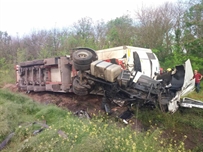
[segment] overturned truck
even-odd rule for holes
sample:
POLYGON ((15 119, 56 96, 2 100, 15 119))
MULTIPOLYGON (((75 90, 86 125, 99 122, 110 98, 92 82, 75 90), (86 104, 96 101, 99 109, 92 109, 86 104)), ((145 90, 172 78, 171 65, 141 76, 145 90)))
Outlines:
MULTIPOLYGON (((173 113, 182 105, 187 106, 181 98, 181 97, 194 90, 194 80, 190 80, 193 76, 193 72, 190 61, 188 59, 183 65, 179 65, 175 67, 170 75, 171 76, 170 83, 166 84, 164 80, 164 76, 159 76, 159 80, 152 76, 151 77, 143 73, 142 69, 137 67, 141 67, 141 61, 133 61, 134 65, 129 68, 124 56, 121 60, 114 59, 104 60, 98 59, 97 52, 89 48, 77 48, 72 51, 71 56, 48 58, 46 59, 23 62, 16 66, 17 76, 17 84, 20 90, 37 92, 42 91, 62 92, 66 93, 71 92, 81 96, 91 94, 103 95, 102 101, 104 106, 108 105, 108 102, 114 102, 121 106, 137 105, 142 106, 149 106, 153 108, 158 107, 163 111, 168 111, 173 113)), ((134 60, 138 60, 140 58, 133 58, 134 60)), ((105 111, 110 112, 108 108, 105 111)), ((135 53, 139 56, 139 52, 135 53)))

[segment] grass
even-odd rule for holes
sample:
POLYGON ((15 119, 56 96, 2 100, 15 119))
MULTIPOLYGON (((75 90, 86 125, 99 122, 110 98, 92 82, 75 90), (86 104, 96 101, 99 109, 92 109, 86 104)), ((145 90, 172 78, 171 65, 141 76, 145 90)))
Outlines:
POLYGON ((5 85, 7 83, 15 83, 16 80, 15 79, 16 75, 15 74, 14 65, 10 65, 6 66, 0 67, 0 87, 5 85))
MULTIPOLYGON (((183 140, 177 142, 174 146, 173 141, 168 141, 164 138, 162 138, 162 128, 150 125, 147 131, 139 132, 131 129, 130 126, 126 126, 118 121, 110 119, 106 116, 101 115, 97 116, 93 116, 92 120, 78 118, 69 111, 59 108, 54 105, 44 105, 34 102, 30 99, 24 96, 0 89, 0 115, 1 113, 0 122, 0 142, 4 140, 8 134, 14 132, 15 134, 9 143, 1 152, 32 152, 36 151, 43 152, 47 151, 60 152, 66 151, 73 152, 79 151, 88 152, 94 151, 95 152, 117 152, 122 151, 131 152, 135 151, 138 152, 144 151, 148 152, 167 151, 179 151, 184 152, 185 151, 183 140), (43 127, 39 124, 47 122, 48 127, 38 134, 34 135, 33 132, 42 128, 43 127), (39 123, 33 124, 33 122, 41 122, 39 123)), ((163 121, 160 115, 159 122, 163 121)))
MULTIPOLYGON (((198 141, 198 139, 202 139, 203 129, 203 109, 193 108, 187 108, 179 107, 178 111, 173 114, 167 113, 163 113, 158 109, 153 110, 153 111, 146 109, 139 109, 138 113, 137 118, 142 121, 146 128, 150 128, 150 126, 156 126, 162 130, 163 132, 167 133, 169 138, 176 140, 176 138, 190 141, 195 141, 193 142, 197 144, 193 147, 192 151, 203 151, 202 141, 198 141), (175 133, 176 137, 174 135, 175 133), (187 139, 184 138, 187 137, 187 139)), ((203 82, 201 85, 201 90, 199 93, 193 92, 186 97, 192 98, 196 100, 203 101, 203 82)))

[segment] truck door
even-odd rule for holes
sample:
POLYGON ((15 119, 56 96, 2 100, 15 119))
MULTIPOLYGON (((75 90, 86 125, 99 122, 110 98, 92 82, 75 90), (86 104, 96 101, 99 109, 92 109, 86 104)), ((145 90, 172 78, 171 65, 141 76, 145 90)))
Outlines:
POLYGON ((158 59, 154 53, 147 53, 148 58, 150 62, 151 73, 151 77, 153 77, 155 72, 158 73, 160 73, 160 67, 158 59))
MULTIPOLYGON (((151 77, 151 66, 150 61, 146 53, 147 52, 140 51, 136 51, 136 52, 139 57, 141 67, 141 71, 143 74, 148 76, 151 77)), ((134 58, 135 61, 137 65, 135 65, 137 69, 139 67, 138 62, 137 60, 139 59, 134 58)))

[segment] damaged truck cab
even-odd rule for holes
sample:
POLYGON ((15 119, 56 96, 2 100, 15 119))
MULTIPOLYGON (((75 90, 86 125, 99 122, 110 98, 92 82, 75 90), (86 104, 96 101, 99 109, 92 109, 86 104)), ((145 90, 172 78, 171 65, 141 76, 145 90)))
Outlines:
POLYGON ((180 103, 180 97, 191 91, 194 87, 194 80, 191 80, 193 74, 191 64, 189 60, 184 64, 176 67, 172 76, 171 86, 169 87, 164 84, 162 80, 154 80, 152 77, 154 72, 159 73, 159 63, 157 57, 149 49, 145 49, 127 46, 127 47, 121 47, 99 51, 98 52, 88 48, 75 48, 70 56, 50 58, 41 60, 37 60, 20 63, 17 67, 17 84, 19 89, 27 91, 41 91, 64 92, 72 92, 78 95, 99 94, 104 96, 105 101, 114 102, 120 105, 129 105, 136 104, 142 106, 160 107, 161 111, 169 111, 173 113, 177 110, 179 101, 180 103), (113 54, 116 55, 109 56, 113 54))

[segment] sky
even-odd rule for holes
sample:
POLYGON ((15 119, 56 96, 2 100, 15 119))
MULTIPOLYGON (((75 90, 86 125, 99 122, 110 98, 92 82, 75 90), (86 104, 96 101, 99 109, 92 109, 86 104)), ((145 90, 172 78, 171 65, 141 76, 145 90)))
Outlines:
POLYGON ((10 35, 15 36, 17 35, 22 36, 28 34, 33 31, 43 29, 47 29, 47 30, 55 28, 60 29, 64 28, 69 27, 75 23, 79 20, 85 17, 89 17, 93 19, 93 21, 102 20, 106 22, 117 17, 121 17, 122 15, 129 14, 134 15, 132 14, 142 6, 157 6, 162 4, 165 2, 174 2, 177 0, 0 0, 0 31, 6 32, 10 35))

